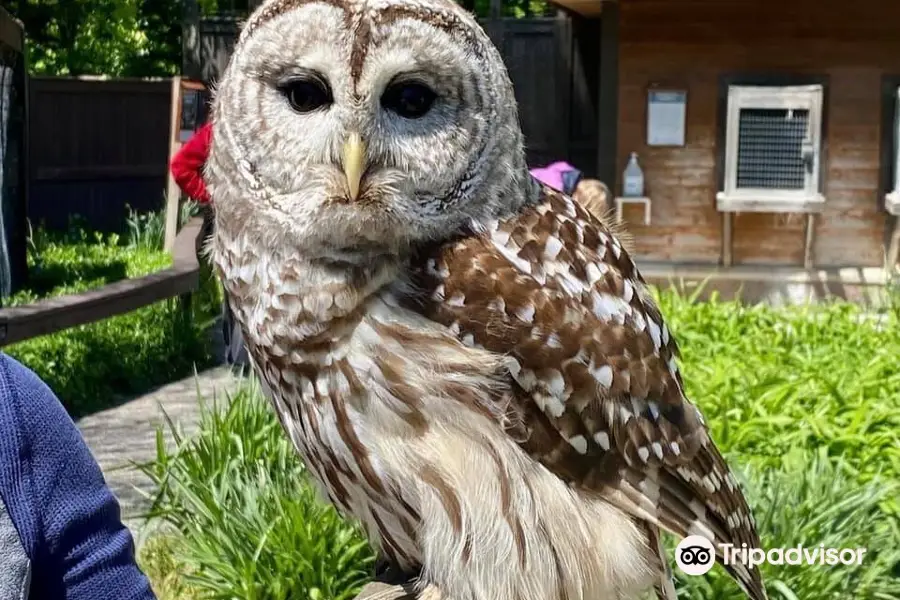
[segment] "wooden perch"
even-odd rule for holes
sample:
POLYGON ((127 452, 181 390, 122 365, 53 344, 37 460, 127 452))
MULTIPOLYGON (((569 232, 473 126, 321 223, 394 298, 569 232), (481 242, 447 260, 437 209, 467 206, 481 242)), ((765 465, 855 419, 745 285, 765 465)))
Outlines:
POLYGON ((414 585, 411 583, 400 585, 395 585, 379 582, 373 582, 365 587, 354 600, 442 600, 441 594, 434 586, 429 586, 420 594, 416 596, 414 585))

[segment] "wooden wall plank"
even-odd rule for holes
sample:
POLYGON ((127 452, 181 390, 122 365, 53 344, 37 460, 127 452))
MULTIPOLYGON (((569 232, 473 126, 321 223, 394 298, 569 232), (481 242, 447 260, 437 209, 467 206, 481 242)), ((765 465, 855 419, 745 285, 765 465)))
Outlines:
POLYGON ((121 230, 125 227, 126 205, 143 212, 162 208, 168 164, 170 80, 53 78, 49 77, 31 77, 29 89, 29 192, 28 215, 34 225, 44 224, 53 229, 66 229, 71 215, 78 214, 93 228, 104 230, 121 230))

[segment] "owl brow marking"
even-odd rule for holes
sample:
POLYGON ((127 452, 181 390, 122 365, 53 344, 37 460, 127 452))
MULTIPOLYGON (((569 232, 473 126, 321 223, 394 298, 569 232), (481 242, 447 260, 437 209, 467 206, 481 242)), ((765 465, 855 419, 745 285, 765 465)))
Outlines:
POLYGON ((372 37, 371 23, 363 14, 358 14, 358 21, 354 30, 354 38, 351 51, 350 66, 351 81, 353 82, 354 89, 354 93, 358 96, 357 88, 372 37))
POLYGON ((374 17, 374 25, 379 26, 392 24, 399 20, 406 19, 416 20, 442 31, 451 36, 459 38, 468 46, 479 59, 484 57, 483 49, 471 32, 471 28, 456 15, 449 11, 415 6, 393 5, 379 10, 374 17))
POLYGON ((362 70, 371 42, 373 26, 378 27, 391 24, 402 19, 409 19, 418 21, 443 31, 452 36, 460 37, 472 48, 476 55, 481 56, 481 50, 477 45, 472 37, 468 27, 455 15, 449 12, 432 10, 420 7, 395 5, 378 10, 370 20, 363 14, 358 15, 358 22, 354 29, 355 37, 350 58, 351 78, 355 88, 361 76, 362 70))
POLYGON ((277 0, 269 5, 252 21, 247 24, 242 35, 242 41, 260 27, 266 23, 285 13, 309 4, 320 3, 341 9, 344 13, 346 26, 353 30, 355 35, 350 58, 351 79, 355 88, 358 83, 371 41, 373 24, 378 26, 390 24, 402 19, 416 20, 441 30, 454 37, 461 38, 477 57, 483 57, 483 50, 466 24, 451 12, 412 6, 390 6, 377 12, 372 22, 360 11, 354 10, 354 6, 346 0, 277 0))
POLYGON ((259 13, 255 19, 247 23, 242 34, 241 41, 247 37, 260 27, 266 23, 285 13, 309 4, 323 4, 343 10, 345 14, 345 18, 349 25, 351 14, 350 6, 343 0, 277 0, 267 6, 259 13))

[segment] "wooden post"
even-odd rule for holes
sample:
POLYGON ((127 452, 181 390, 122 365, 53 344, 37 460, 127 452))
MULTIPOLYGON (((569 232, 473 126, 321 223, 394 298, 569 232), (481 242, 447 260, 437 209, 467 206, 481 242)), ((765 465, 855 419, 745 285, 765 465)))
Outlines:
POLYGON ((894 216, 893 221, 893 226, 887 251, 886 260, 886 271, 889 278, 894 275, 894 271, 897 267, 898 260, 900 260, 900 216, 894 216))
MULTIPOLYGON (((177 233, 178 221, 180 214, 180 204, 181 192, 172 175, 171 171, 167 170, 164 248, 167 252, 172 249, 177 233)), ((181 77, 176 76, 172 78, 171 98, 172 102, 170 113, 170 128, 169 161, 171 161, 178 149, 181 114, 181 77)))
POLYGON ((804 269, 812 269, 814 265, 814 253, 815 231, 815 220, 816 215, 810 212, 807 216, 805 231, 804 260, 804 269))
POLYGON ((503 0, 490 0, 490 11, 489 15, 492 20, 502 18, 502 10, 503 0))
POLYGON ((732 231, 733 223, 733 214, 730 212, 722 212, 722 229, 723 233, 722 238, 721 261, 723 266, 728 267, 732 266, 733 260, 733 235, 732 231))

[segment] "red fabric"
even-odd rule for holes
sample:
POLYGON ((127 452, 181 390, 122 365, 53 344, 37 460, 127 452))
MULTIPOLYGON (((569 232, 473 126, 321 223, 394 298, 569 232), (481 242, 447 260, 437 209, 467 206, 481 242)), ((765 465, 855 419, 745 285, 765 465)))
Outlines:
POLYGON ((208 157, 211 140, 212 126, 211 122, 207 122, 197 130, 191 138, 187 140, 173 158, 170 165, 171 172, 176 183, 187 196, 202 204, 210 203, 210 198, 207 192, 202 175, 202 169, 208 157))

